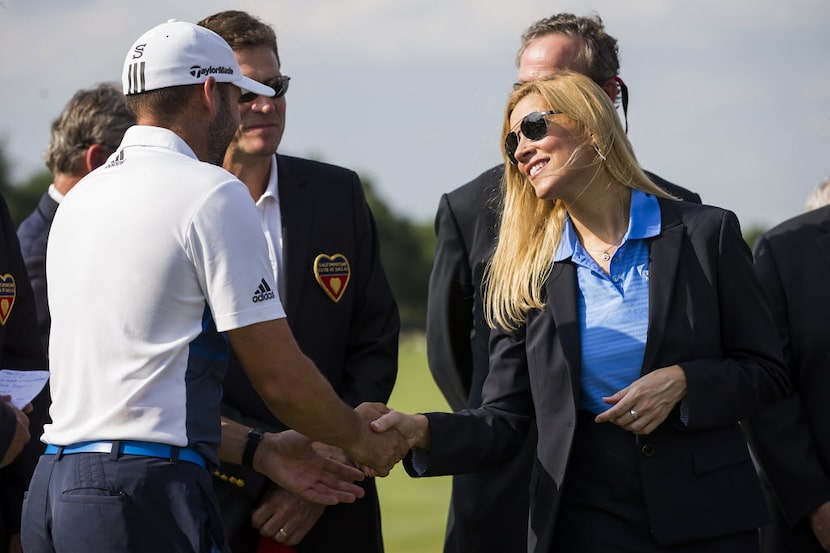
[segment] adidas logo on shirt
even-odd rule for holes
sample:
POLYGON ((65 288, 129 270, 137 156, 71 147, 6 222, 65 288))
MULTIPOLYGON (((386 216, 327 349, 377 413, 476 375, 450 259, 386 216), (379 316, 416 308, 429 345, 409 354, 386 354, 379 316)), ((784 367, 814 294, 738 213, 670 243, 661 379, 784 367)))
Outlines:
POLYGON ((274 293, 264 278, 263 278, 257 290, 255 290, 252 300, 254 302, 260 302, 269 300, 275 297, 274 293))
POLYGON ((109 168, 120 165, 124 163, 124 150, 120 150, 117 155, 113 158, 109 160, 109 161, 104 168, 109 168))

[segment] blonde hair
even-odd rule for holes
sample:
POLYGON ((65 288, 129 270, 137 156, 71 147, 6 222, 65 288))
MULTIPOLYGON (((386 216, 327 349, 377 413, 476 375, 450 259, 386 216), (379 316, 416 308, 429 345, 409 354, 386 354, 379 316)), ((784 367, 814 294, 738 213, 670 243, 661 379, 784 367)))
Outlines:
MULTIPOLYGON (((566 209, 562 201, 537 198, 531 183, 505 156, 505 170, 501 185, 502 204, 503 208, 496 249, 485 273, 486 296, 485 315, 489 326, 514 330, 525 323, 530 310, 544 308, 544 284, 550 274, 553 264, 552 258, 560 242, 565 222, 566 209)), ((501 137, 502 143, 511 130, 510 115, 519 101, 532 94, 539 95, 551 109, 561 111, 577 130, 585 135, 584 148, 596 148, 596 161, 620 184, 660 197, 672 197, 652 182, 640 168, 612 102, 605 92, 589 78, 578 73, 563 71, 549 78, 524 84, 511 94, 507 103, 501 137)))

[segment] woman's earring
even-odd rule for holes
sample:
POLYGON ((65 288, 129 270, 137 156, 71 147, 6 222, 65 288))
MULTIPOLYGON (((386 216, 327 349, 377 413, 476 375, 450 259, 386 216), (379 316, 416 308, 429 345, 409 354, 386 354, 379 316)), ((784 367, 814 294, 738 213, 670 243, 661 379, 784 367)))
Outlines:
POLYGON ((594 142, 593 146, 598 156, 604 161, 606 161, 606 157, 603 155, 599 149, 597 144, 595 143, 594 142))

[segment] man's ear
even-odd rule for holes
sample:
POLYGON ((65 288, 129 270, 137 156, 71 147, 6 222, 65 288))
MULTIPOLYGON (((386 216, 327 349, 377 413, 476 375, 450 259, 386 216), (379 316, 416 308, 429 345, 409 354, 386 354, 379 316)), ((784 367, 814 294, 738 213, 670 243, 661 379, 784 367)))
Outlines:
POLYGON ((200 101, 208 110, 212 118, 219 112, 219 103, 221 100, 219 96, 219 87, 214 77, 208 77, 205 81, 200 91, 200 101))
POLYGON ((111 152, 107 146, 95 143, 87 148, 84 157, 84 168, 86 173, 87 173, 104 164, 111 152))
POLYGON ((619 90, 619 86, 617 82, 614 78, 610 78, 600 85, 603 90, 607 93, 613 103, 615 103, 619 90))

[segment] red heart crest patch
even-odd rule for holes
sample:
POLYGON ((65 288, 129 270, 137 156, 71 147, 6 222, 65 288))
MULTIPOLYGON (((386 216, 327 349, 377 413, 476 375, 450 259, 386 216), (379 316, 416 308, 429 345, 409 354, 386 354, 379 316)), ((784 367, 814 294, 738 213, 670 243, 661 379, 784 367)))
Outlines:
POLYGON ((350 280, 350 266, 346 257, 342 254, 335 254, 330 256, 325 254, 320 254, 315 259, 313 265, 314 274, 317 281, 326 293, 334 302, 338 302, 341 298, 350 280))
POLYGON ((13 275, 9 274, 0 275, 0 324, 5 325, 9 317, 16 299, 16 284, 13 275))

